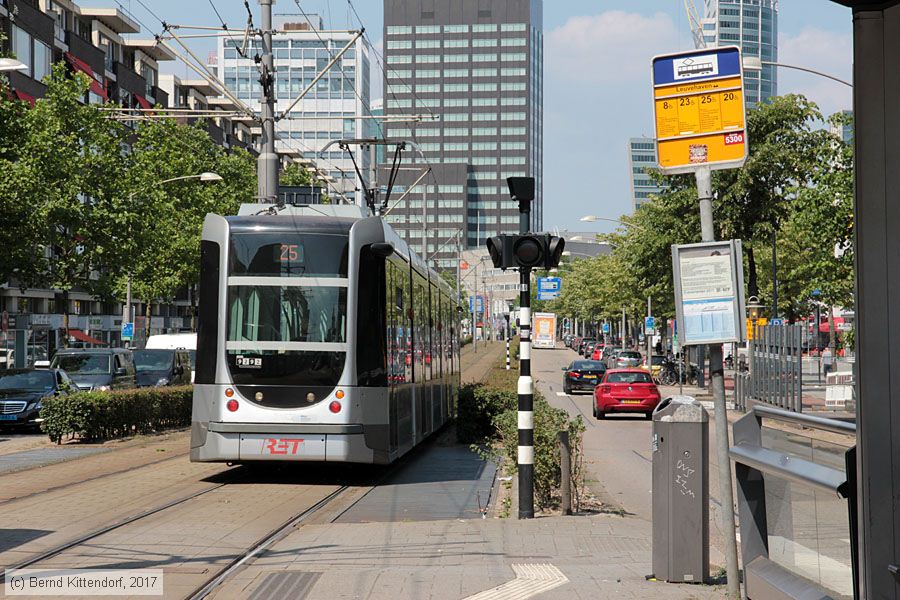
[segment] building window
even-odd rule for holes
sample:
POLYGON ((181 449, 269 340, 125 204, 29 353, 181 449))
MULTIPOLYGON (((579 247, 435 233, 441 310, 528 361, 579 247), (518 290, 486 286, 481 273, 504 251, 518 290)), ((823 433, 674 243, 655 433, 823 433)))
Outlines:
POLYGON ((472 27, 472 33, 496 32, 498 27, 496 24, 473 24, 472 27))
MULTIPOLYGON (((469 143, 444 143, 444 151, 469 151, 469 143)), ((450 135, 448 132, 446 135, 450 135)))
POLYGON ((389 55, 386 60, 388 64, 407 64, 412 62, 412 55, 389 55))
POLYGON ((441 99, 416 99, 416 107, 427 108, 431 108, 440 107, 441 99))
POLYGON ((416 40, 416 48, 440 48, 441 44, 440 40, 434 39, 426 39, 422 40, 416 40))
POLYGON ((415 29, 416 34, 435 34, 440 33, 441 26, 429 25, 427 26, 416 26, 415 29))
POLYGON ((507 77, 512 76, 526 76, 526 69, 522 68, 505 68, 501 70, 501 76, 507 77))
POLYGON ((524 83, 503 82, 500 87, 501 91, 526 91, 526 84, 524 83))
POLYGON ((501 128, 501 136, 522 136, 526 135, 526 130, 523 126, 523 128, 501 128))
POLYGON ((392 99, 387 100, 387 107, 390 109, 411 108, 411 100, 407 99, 402 100, 392 99))
POLYGON ((444 54, 444 63, 469 63, 469 54, 444 54))
POLYGON ((421 69, 416 71, 416 76, 419 78, 439 78, 441 75, 441 71, 433 69, 427 70, 423 70, 421 69))
POLYGON ((497 151, 497 142, 477 142, 472 144, 472 151, 497 151))
POLYGON ((502 98, 500 102, 502 106, 524 106, 526 103, 526 98, 522 97, 506 97, 502 98))
POLYGON ((455 83, 453 84, 445 84, 444 88, 446 93, 464 92, 468 92, 469 88, 468 84, 455 83))
POLYGON ((498 43, 497 39, 484 38, 486 39, 472 39, 472 47, 497 47, 498 43))
POLYGON ((497 106, 498 98, 474 98, 472 101, 472 106, 497 106))
POLYGON ((444 33, 466 33, 470 30, 468 25, 444 25, 443 28, 444 33))
POLYGON ((472 92, 497 92, 497 83, 476 83, 472 85, 472 92))
POLYGON ((395 70, 389 69, 387 76, 389 78, 403 79, 407 79, 412 77, 412 70, 395 70))
POLYGON ((501 46, 505 47, 509 47, 526 46, 526 38, 504 38, 500 40, 501 46))
POLYGON ((443 115, 443 120, 447 122, 451 122, 468 121, 470 116, 466 113, 447 113, 443 115))
POLYGON ((524 62, 527 58, 526 54, 522 53, 501 53, 501 61, 506 62, 512 62, 517 61, 524 62))
POLYGON ((469 107, 469 98, 448 98, 444 100, 444 107, 469 107))
POLYGON ((440 55, 417 55, 415 62, 418 63, 439 63, 441 58, 440 55))
POLYGON ((497 62, 497 54, 472 54, 472 62, 497 62))
POLYGON ((525 120, 526 116, 525 112, 517 112, 513 113, 501 113, 501 120, 505 121, 516 120, 525 120))
POLYGON ((33 78, 39 81, 50 74, 51 60, 52 53, 50 47, 39 40, 35 39, 33 48, 34 52, 33 61, 33 78))
POLYGON ((525 157, 513 157, 505 156, 501 158, 501 165, 523 165, 527 162, 525 157))
POLYGON ((475 113, 471 116, 473 121, 497 121, 497 113, 475 113))
POLYGON ((500 143, 500 150, 526 150, 525 142, 515 142, 505 141, 500 143))
POLYGON ((32 65, 32 40, 28 32, 14 25, 12 27, 12 51, 15 55, 16 59, 25 64, 29 68, 23 72, 31 76, 33 72, 32 65))
POLYGON ((444 135, 448 137, 465 137, 469 135, 469 128, 448 128, 444 130, 444 135))
POLYGON ((387 92, 389 95, 402 94, 407 94, 412 93, 412 89, 411 85, 403 83, 404 84, 389 84, 387 87, 387 92))
POLYGON ((519 32, 527 30, 527 24, 523 23, 516 23, 512 24, 500 24, 500 32, 519 32))
POLYGON ((416 137, 436 137, 440 136, 440 129, 432 128, 425 128, 416 130, 416 137))
POLYGON ((472 69, 472 77, 497 77, 497 69, 488 69, 483 68, 479 69, 472 69))
POLYGON ((419 93, 440 93, 441 89, 441 84, 418 84, 416 87, 416 91, 419 93))
POLYGON ((447 78, 452 78, 469 77, 469 69, 448 69, 444 71, 444 76, 447 78))
POLYGON ((412 49, 412 42, 409 40, 387 40, 387 49, 391 50, 402 49, 412 49))
POLYGON ((395 35, 412 34, 412 26, 387 26, 387 35, 395 35))
POLYGON ((444 41, 444 48, 465 48, 469 47, 469 43, 468 39, 459 39, 453 40, 449 39, 444 41))

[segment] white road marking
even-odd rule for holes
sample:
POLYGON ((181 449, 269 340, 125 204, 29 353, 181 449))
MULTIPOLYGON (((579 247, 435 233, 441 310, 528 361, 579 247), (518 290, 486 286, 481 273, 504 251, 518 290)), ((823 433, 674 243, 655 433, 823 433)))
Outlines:
POLYGON ((568 578, 557 568, 550 564, 523 564, 519 565, 513 564, 512 568, 516 574, 516 578, 503 584, 468 597, 463 600, 524 600, 560 586, 568 582, 568 578))

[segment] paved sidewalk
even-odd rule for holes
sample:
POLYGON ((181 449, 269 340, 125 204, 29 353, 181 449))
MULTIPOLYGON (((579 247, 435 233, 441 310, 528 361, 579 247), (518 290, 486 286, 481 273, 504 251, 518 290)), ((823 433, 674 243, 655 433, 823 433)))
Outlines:
MULTIPOLYGON (((543 517, 530 520, 502 519, 447 520, 443 521, 309 525, 299 529, 220 589, 217 598, 252 597, 274 572, 308 582, 307 599, 430 600, 458 600, 498 586, 517 578, 512 565, 554 565, 567 581, 540 596, 541 600, 648 598, 660 599, 724 598, 723 587, 664 583, 644 580, 650 569, 650 524, 645 520, 608 515, 543 517)), ((496 599, 530 597, 526 595, 494 595, 496 599)), ((520 582, 519 588, 527 587, 529 582, 520 582)))

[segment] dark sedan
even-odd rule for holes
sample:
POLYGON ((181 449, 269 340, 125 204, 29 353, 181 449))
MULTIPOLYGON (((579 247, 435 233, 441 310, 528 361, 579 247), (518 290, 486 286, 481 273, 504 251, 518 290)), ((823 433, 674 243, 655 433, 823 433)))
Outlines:
POLYGON ((563 389, 565 394, 570 394, 576 391, 584 391, 593 392, 594 388, 606 372, 606 367, 602 362, 590 360, 574 360, 568 367, 562 368, 565 372, 563 380, 563 389))
POLYGON ((13 426, 38 427, 41 421, 39 414, 42 407, 42 401, 48 397, 67 392, 74 387, 64 371, 57 369, 12 369, 0 372, 0 426, 13 426))

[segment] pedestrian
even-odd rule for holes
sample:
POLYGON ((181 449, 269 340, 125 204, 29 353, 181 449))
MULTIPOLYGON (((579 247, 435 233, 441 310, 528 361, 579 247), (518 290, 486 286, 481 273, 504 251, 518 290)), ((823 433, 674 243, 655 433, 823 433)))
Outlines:
POLYGON ((830 346, 826 346, 822 352, 821 357, 823 368, 823 373, 827 376, 833 369, 833 364, 834 358, 830 346))

